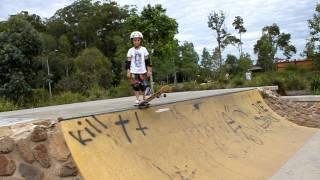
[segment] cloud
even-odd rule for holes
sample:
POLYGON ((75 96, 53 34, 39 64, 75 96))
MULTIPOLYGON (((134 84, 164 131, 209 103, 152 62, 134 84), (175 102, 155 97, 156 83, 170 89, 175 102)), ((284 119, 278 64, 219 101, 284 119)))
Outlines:
POLYGON ((52 16, 55 12, 56 10, 72 3, 74 1, 72 0, 53 0, 49 1, 37 0, 0 0, 0 10, 1 8, 0 15, 0 20, 4 20, 8 18, 11 15, 16 14, 22 11, 27 11, 31 13, 34 13, 41 16, 41 17, 48 18, 52 16))
MULTIPOLYGON (((217 45, 214 32, 208 28, 207 24, 209 12, 221 10, 225 12, 226 16, 226 24, 229 32, 236 34, 231 24, 235 16, 241 16, 244 20, 244 24, 248 31, 243 37, 244 45, 244 51, 249 52, 254 58, 253 49, 254 45, 261 35, 261 29, 265 26, 275 23, 279 25, 282 32, 291 33, 292 37, 292 41, 298 50, 298 54, 302 52, 304 48, 305 40, 308 37, 309 31, 307 24, 307 20, 311 18, 317 2, 313 0, 293 0, 289 1, 281 0, 199 0, 195 1, 185 0, 139 0, 135 1, 127 0, 116 0, 120 5, 131 4, 137 5, 140 10, 149 3, 153 5, 160 4, 167 9, 167 14, 171 17, 176 19, 179 24, 179 34, 175 37, 181 41, 189 41, 193 42, 198 53, 202 53, 202 48, 214 49, 217 45)), ((49 17, 53 15, 56 10, 72 3, 72 0, 53 0, 49 1, 35 0, 23 1, 25 0, 0 0, 0 20, 6 19, 10 14, 14 14, 23 10, 27 10, 43 17, 49 17)), ((224 56, 228 53, 238 54, 238 50, 231 46, 226 49, 224 56)), ((296 54, 295 58, 300 57, 296 54)))

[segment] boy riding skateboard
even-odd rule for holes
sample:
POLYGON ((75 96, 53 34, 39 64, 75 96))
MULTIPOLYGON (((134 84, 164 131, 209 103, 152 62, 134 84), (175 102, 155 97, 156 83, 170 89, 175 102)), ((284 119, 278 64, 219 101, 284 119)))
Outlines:
POLYGON ((148 56, 149 56, 149 54, 146 48, 142 46, 142 41, 143 37, 142 33, 138 31, 135 31, 131 33, 130 38, 133 44, 133 47, 128 50, 127 57, 126 66, 127 72, 127 76, 130 81, 134 91, 134 95, 136 96, 136 100, 135 103, 138 104, 142 101, 146 99, 145 90, 146 90, 148 86, 147 82, 147 78, 151 76, 152 72, 152 66, 148 56), (142 100, 140 100, 140 96, 142 96, 142 100))

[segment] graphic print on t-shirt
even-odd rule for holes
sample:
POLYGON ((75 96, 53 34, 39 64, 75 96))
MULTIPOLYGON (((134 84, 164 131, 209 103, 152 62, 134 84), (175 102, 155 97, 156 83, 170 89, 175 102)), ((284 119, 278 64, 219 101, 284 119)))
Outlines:
POLYGON ((142 66, 142 56, 141 52, 136 50, 135 52, 135 56, 134 61, 136 67, 139 68, 142 66))

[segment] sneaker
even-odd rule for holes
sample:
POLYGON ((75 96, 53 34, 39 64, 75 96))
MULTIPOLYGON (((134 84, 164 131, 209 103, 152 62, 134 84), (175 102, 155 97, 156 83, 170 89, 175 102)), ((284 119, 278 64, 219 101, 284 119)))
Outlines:
POLYGON ((135 103, 138 104, 140 103, 140 100, 135 100, 135 103))

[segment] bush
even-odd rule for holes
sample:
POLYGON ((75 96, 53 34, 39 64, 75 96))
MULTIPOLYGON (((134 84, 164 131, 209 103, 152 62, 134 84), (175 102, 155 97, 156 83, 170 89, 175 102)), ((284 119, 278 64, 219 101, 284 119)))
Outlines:
POLYGON ((184 84, 183 82, 183 87, 184 91, 200 90, 199 84, 198 84, 195 82, 185 82, 184 84))
POLYGON ((294 64, 290 64, 284 69, 287 71, 297 71, 298 69, 296 65, 294 64))
POLYGON ((23 104, 19 105, 22 107, 24 107, 24 106, 28 108, 34 107, 45 106, 49 105, 50 103, 49 98, 50 100, 50 95, 47 89, 35 89, 33 92, 32 97, 29 99, 25 99, 23 104))
POLYGON ((289 74, 288 75, 284 83, 284 86, 286 90, 300 90, 307 89, 308 83, 305 79, 297 74, 293 73, 289 74))
POLYGON ((311 92, 312 90, 314 93, 315 94, 319 94, 320 92, 320 75, 318 75, 313 78, 312 79, 310 85, 311 92))
POLYGON ((231 81, 232 86, 235 87, 240 87, 244 85, 245 83, 245 82, 244 78, 240 76, 235 76, 237 77, 234 77, 231 81))
POLYGON ((88 90, 86 94, 88 94, 88 100, 93 100, 104 99, 109 97, 109 92, 103 88, 99 87, 100 86, 96 86, 88 90))
POLYGON ((0 112, 9 111, 17 110, 18 108, 18 106, 12 102, 3 98, 0 98, 0 112))
POLYGON ((120 97, 131 96, 133 91, 132 88, 131 84, 126 80, 122 80, 118 86, 114 87, 111 88, 109 92, 109 96, 114 97, 120 97))
POLYGON ((88 99, 84 96, 78 93, 73 93, 69 91, 70 92, 64 92, 60 94, 53 97, 50 101, 50 105, 54 105, 67 104, 79 102, 83 102, 87 100, 88 99))

